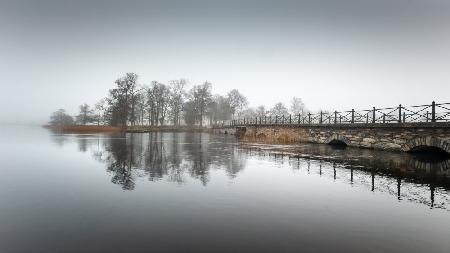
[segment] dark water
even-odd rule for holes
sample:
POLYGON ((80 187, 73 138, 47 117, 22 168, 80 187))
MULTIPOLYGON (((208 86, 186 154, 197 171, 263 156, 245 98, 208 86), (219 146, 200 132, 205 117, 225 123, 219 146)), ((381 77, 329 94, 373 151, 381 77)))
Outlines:
POLYGON ((14 129, 3 129, 1 134, 0 221, 0 252, 334 252, 450 252, 450 190, 448 161, 432 161, 405 154, 355 149, 340 149, 322 145, 300 145, 292 147, 257 145, 241 145, 231 136, 185 133, 131 134, 124 136, 92 135, 58 135, 39 128, 20 127, 14 129))

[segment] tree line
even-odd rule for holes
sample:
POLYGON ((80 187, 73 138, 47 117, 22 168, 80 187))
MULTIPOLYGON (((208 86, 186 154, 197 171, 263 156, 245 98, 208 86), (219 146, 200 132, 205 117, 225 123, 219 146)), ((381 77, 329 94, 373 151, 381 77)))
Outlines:
POLYGON ((134 73, 126 73, 123 77, 116 79, 114 88, 110 90, 107 96, 91 106, 85 103, 79 106, 79 113, 74 117, 67 114, 64 109, 59 109, 50 116, 50 125, 69 125, 74 124, 85 125, 89 124, 117 126, 121 127, 130 126, 157 126, 170 125, 177 126, 181 125, 198 126, 221 124, 234 118, 249 117, 260 117, 272 115, 302 114, 306 113, 304 104, 300 98, 294 96, 288 109, 281 101, 268 110, 262 105, 255 108, 249 107, 247 98, 236 89, 232 89, 225 96, 218 94, 212 94, 212 84, 206 81, 202 84, 195 85, 189 89, 187 79, 172 80, 165 84, 153 80, 150 85, 138 85, 138 75, 134 73))

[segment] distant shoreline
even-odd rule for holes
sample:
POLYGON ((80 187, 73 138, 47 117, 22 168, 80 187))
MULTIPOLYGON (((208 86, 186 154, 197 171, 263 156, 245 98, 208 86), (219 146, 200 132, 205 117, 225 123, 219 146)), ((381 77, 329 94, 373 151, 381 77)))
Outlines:
POLYGON ((136 133, 161 132, 210 132, 210 129, 206 127, 190 126, 137 126, 124 128, 118 127, 108 126, 86 125, 77 125, 57 126, 45 125, 42 127, 49 129, 53 131, 67 133, 113 133, 117 132, 136 133))
POLYGON ((67 133, 108 133, 119 132, 123 131, 123 129, 119 127, 106 126, 88 125, 77 125, 57 126, 45 125, 42 127, 49 129, 53 131, 67 133))
POLYGON ((133 127, 128 127, 125 131, 129 133, 137 133, 156 132, 210 132, 211 130, 212 129, 206 127, 192 126, 135 126, 133 127))

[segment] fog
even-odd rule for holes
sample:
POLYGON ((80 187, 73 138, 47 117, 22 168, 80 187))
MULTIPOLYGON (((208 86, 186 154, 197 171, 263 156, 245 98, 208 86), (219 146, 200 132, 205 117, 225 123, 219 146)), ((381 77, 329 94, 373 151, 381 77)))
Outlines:
POLYGON ((81 103, 92 104, 105 96, 114 85, 114 80, 128 72, 138 73, 140 84, 148 84, 154 80, 165 83, 172 79, 187 78, 191 86, 208 81, 213 84, 213 92, 223 94, 234 87, 247 96, 251 106, 265 105, 269 107, 279 101, 287 103, 294 96, 301 97, 308 108, 314 110, 366 109, 375 106, 411 105, 429 103, 433 100, 450 103, 450 2, 443 0, 381 0, 251 1, 236 0, 220 1, 66 1, 0 0, 0 69, 2 76, 0 83, 0 121, 14 123, 45 123, 52 111, 62 107, 74 115, 81 103))

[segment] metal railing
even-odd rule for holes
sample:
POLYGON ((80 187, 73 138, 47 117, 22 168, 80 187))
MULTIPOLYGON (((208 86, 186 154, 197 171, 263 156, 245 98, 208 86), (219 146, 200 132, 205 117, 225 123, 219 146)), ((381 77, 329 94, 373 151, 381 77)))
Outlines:
POLYGON ((381 108, 375 108, 357 111, 353 109, 348 111, 337 111, 331 112, 323 111, 313 114, 312 113, 293 115, 276 115, 248 118, 237 119, 222 123, 222 126, 234 126, 257 125, 309 125, 332 124, 378 124, 401 123, 423 123, 450 122, 450 103, 437 103, 433 102, 427 105, 406 106, 400 105, 395 107, 381 108))

